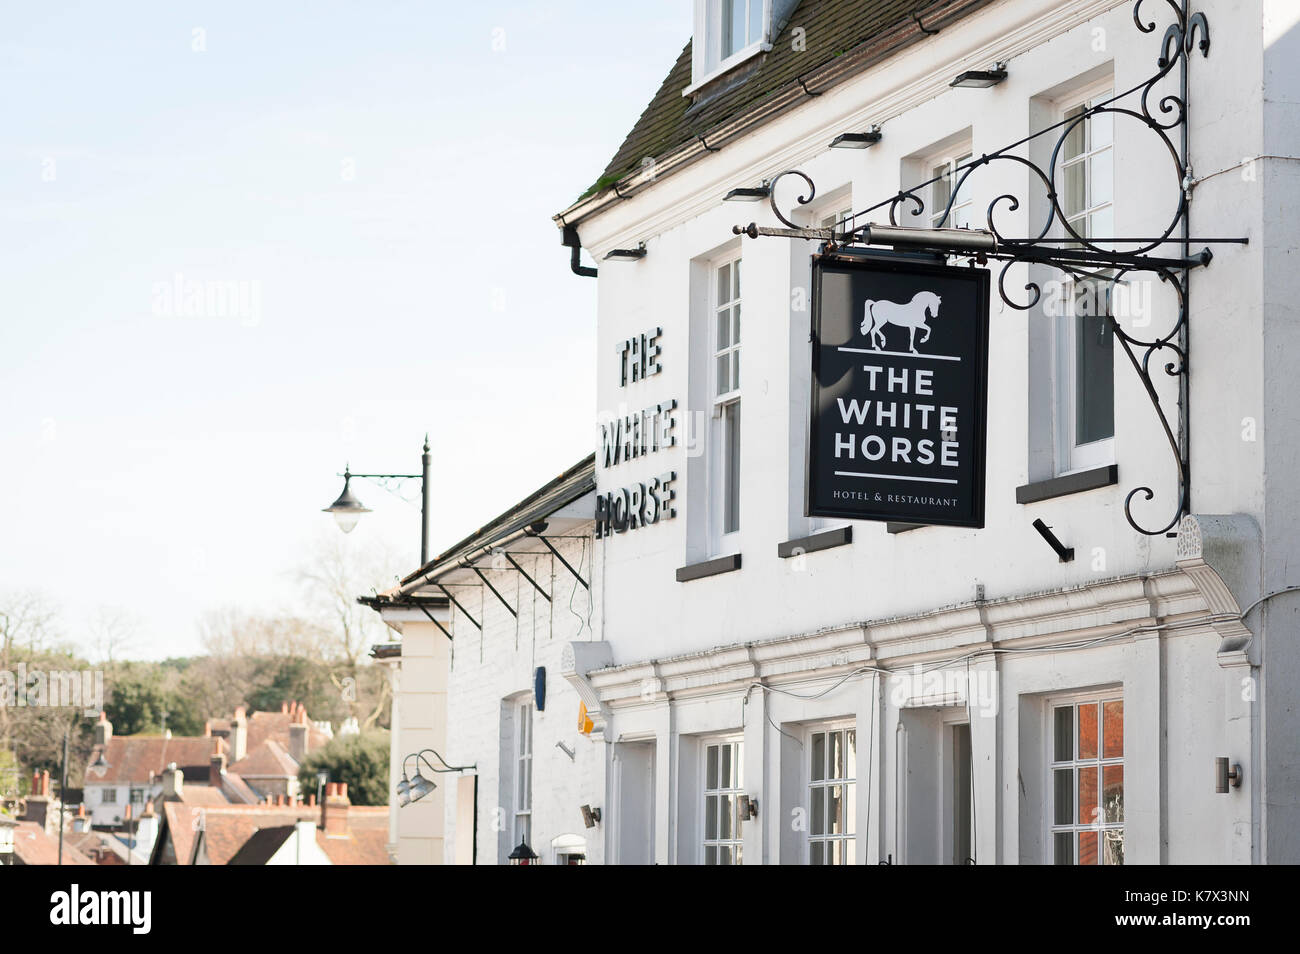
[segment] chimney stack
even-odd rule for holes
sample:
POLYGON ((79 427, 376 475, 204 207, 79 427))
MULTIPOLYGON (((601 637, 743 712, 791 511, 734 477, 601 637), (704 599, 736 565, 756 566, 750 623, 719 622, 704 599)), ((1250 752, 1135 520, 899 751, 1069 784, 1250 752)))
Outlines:
POLYGON ((163 797, 180 799, 183 794, 183 774, 174 762, 169 764, 162 774, 163 782, 163 797))
POLYGON ((307 755, 308 725, 305 710, 301 707, 297 707, 294 712, 293 721, 289 727, 289 754, 297 763, 302 763, 307 755))
POLYGON ((223 777, 226 771, 226 756, 222 748, 221 740, 217 737, 214 741, 214 750, 210 758, 209 782, 211 786, 221 787, 223 777))
POLYGON ((49 772, 33 772, 31 791, 27 799, 25 812, 23 820, 33 822, 45 827, 49 816, 50 799, 49 794, 49 772))
POLYGON ((321 828, 328 837, 342 837, 347 835, 349 829, 348 820, 348 813, 350 806, 346 783, 327 783, 325 787, 325 795, 321 808, 321 828))
POLYGON ((107 746, 113 735, 112 724, 107 720, 105 711, 101 711, 99 715, 99 719, 94 726, 94 744, 100 746, 107 746))
POLYGON ((86 814, 84 803, 78 807, 77 815, 73 819, 72 827, 74 832, 81 833, 88 831, 90 826, 90 820, 86 814))
POLYGON ((246 754, 247 738, 247 723, 245 706, 240 705, 235 710, 234 717, 231 722, 229 740, 229 760, 231 765, 243 759, 246 754))

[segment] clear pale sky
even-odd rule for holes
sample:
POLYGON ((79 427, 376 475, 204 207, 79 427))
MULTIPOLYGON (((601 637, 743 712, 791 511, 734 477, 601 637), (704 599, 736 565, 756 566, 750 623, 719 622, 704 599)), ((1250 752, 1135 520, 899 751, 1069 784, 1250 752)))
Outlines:
MULTIPOLYGON (((59 607, 62 633, 76 642, 99 607, 123 607, 141 623, 137 655, 155 658, 197 651, 196 618, 208 608, 294 613, 302 597, 291 573, 333 521, 319 511, 336 497, 345 460, 359 471, 416 473, 425 430, 435 446, 433 549, 450 544, 588 453, 594 445, 594 281, 573 276, 551 218, 595 180, 689 38, 691 2, 442 3, 430 2, 6 3, 0 17, 0 530, 0 593, 40 589, 59 607), (188 315, 165 300, 178 275, 183 283, 241 282, 250 298, 238 316, 188 315)), ((418 510, 362 481, 353 488, 373 510, 348 539, 357 545, 390 544, 407 570, 418 563, 418 510)))

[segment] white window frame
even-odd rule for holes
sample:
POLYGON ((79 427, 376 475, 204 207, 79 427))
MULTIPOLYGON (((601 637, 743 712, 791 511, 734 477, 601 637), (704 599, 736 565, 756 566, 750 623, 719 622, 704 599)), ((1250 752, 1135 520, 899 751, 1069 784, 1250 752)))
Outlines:
POLYGON ((513 748, 514 770, 512 803, 513 843, 527 842, 535 850, 532 840, 532 774, 533 752, 533 701, 529 699, 514 703, 514 729, 513 748))
MULTIPOLYGON (((1098 866, 1102 864, 1104 832, 1119 831, 1123 840, 1126 834, 1126 821, 1123 817, 1118 823, 1099 820, 1092 824, 1078 822, 1078 771, 1080 767, 1097 767, 1097 788, 1099 800, 1104 789, 1104 767, 1117 765, 1123 768, 1122 790, 1127 787, 1126 753, 1116 758, 1104 758, 1104 704, 1110 702, 1125 703, 1122 688, 1113 689, 1079 692, 1049 697, 1044 708, 1045 721, 1043 735, 1044 766, 1043 837, 1044 864, 1054 864, 1055 834, 1069 832, 1072 836, 1072 863, 1078 865, 1078 836, 1080 832, 1097 831, 1098 866), (1078 705, 1097 703, 1098 721, 1097 754, 1095 758, 1080 759, 1078 749, 1078 705), (1055 771, 1073 770, 1071 824, 1055 823, 1055 771), (1071 759, 1058 761, 1055 756, 1055 711, 1064 706, 1073 706, 1071 733, 1071 759)), ((1127 743, 1127 719, 1125 715, 1125 747, 1127 743)))
POLYGON ((950 194, 953 186, 966 171, 957 172, 957 168, 973 160, 973 145, 971 140, 964 140, 950 148, 933 152, 922 160, 924 182, 942 175, 946 177, 928 185, 927 206, 927 225, 932 228, 949 228, 962 227, 960 223, 970 226, 973 222, 974 198, 972 192, 973 175, 961 183, 964 193, 954 205, 945 223, 940 226, 940 217, 946 210, 948 198, 941 199, 940 187, 950 194))
POLYGON ((113 787, 106 787, 102 789, 101 800, 101 804, 118 804, 117 796, 118 794, 117 789, 113 787))
MULTIPOLYGON (((1083 444, 1077 443, 1077 415, 1079 391, 1075 309, 1076 281, 1065 283, 1061 298, 1066 314, 1052 322, 1056 373, 1055 395, 1056 471, 1061 475, 1105 466, 1115 462, 1114 433, 1109 437, 1083 444)), ((1111 170, 1111 198, 1101 203, 1088 202, 1082 210, 1068 214, 1069 223, 1086 222, 1099 212, 1112 211, 1113 222, 1114 140, 1112 119, 1111 142, 1099 148, 1092 148, 1092 143, 1078 156, 1062 162, 1058 174, 1058 182, 1063 180, 1067 168, 1091 162, 1101 156, 1108 156, 1111 170)), ((1087 108, 1113 96, 1113 81, 1109 79, 1082 88, 1056 100, 1054 122, 1062 122, 1070 111, 1081 106, 1087 108)), ((1091 193, 1092 178, 1089 172, 1085 187, 1091 193)), ((1067 237, 1069 233, 1062 227, 1057 230, 1059 237, 1067 237)), ((1086 238, 1090 235, 1087 228, 1080 230, 1076 227, 1086 238)))
POLYGON ((715 260, 710 264, 708 389, 711 402, 709 497, 709 527, 710 549, 714 556, 735 551, 738 547, 741 522, 740 457, 743 453, 743 419, 739 381, 743 355, 741 329, 744 289, 736 275, 743 272, 741 254, 732 254, 715 260), (725 355, 728 363, 728 389, 719 393, 718 359, 725 355), (728 345, 718 348, 719 323, 724 320, 728 322, 728 345), (718 273, 724 268, 728 269, 729 286, 724 300, 718 273), (736 455, 731 455, 734 425, 736 429, 735 439, 736 455), (734 527, 730 521, 733 505, 735 510, 734 527), (735 500, 731 495, 734 482, 735 500))
MULTIPOLYGON (((729 735, 702 739, 700 747, 700 795, 699 864, 708 864, 708 849, 724 847, 733 850, 734 864, 743 864, 743 843, 741 825, 737 804, 738 796, 744 793, 744 751, 743 736, 729 735), (728 746, 733 748, 731 765, 733 778, 719 779, 719 786, 710 789, 708 782, 708 759, 710 748, 728 746), (709 827, 710 797, 731 798, 731 837, 721 838, 720 833, 715 827, 715 837, 708 838, 709 827)), ((721 759, 719 750, 719 769, 721 766, 721 759)), ((722 818, 718 807, 718 819, 722 818)))
MULTIPOLYGON (((837 842, 841 844, 841 864, 850 865, 857 863, 857 829, 856 820, 857 804, 856 773, 857 766, 856 739, 857 731, 856 722, 842 720, 812 725, 805 731, 803 741, 802 770, 806 793, 808 814, 804 847, 804 863, 812 865, 813 842, 823 844, 823 852, 837 842), (853 772, 839 778, 824 777, 818 780, 813 779, 812 754, 814 750, 814 735, 844 732, 846 757, 845 764, 849 765, 847 741, 849 732, 854 735, 852 766, 853 772), (837 786, 841 788, 841 803, 844 807, 844 832, 814 834, 816 812, 815 801, 819 794, 825 799, 826 790, 837 786)), ((829 747, 823 749, 824 762, 829 758, 829 747)), ((823 860, 820 864, 832 864, 823 860)))
POLYGON ((770 35, 771 30, 772 0, 738 0, 746 9, 746 24, 751 5, 757 4, 761 7, 759 36, 724 57, 722 53, 722 17, 724 0, 696 0, 694 38, 700 49, 694 53, 693 81, 682 93, 687 97, 706 84, 760 53, 772 50, 770 35))

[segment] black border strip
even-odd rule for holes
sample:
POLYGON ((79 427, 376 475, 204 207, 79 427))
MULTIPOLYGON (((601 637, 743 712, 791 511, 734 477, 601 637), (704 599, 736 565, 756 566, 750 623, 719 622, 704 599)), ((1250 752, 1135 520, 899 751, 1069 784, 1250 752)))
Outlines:
POLYGON ((778 544, 778 558, 787 558, 849 544, 852 542, 852 526, 845 526, 815 533, 801 538, 792 539, 778 544))
POLYGON ((1118 483, 1118 464, 1111 464, 1105 466, 1023 485, 1016 488, 1016 502, 1021 505, 1110 486, 1118 483))
POLYGON ((740 569, 741 565, 741 555, 737 553, 709 560, 679 567, 675 572, 677 582, 685 582, 716 575, 740 569))

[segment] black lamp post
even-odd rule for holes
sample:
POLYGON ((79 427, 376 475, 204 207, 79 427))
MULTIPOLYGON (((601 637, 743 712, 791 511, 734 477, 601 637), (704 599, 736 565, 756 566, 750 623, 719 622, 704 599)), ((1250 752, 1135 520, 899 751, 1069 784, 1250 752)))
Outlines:
POLYGON ((340 529, 345 533, 350 533, 357 523, 361 515, 371 512, 350 490, 350 480, 354 477, 383 481, 421 480, 421 535, 420 560, 421 566, 428 562, 428 528, 431 458, 429 441, 427 433, 422 452, 422 475, 374 474, 352 474, 346 466, 343 475, 345 482, 341 494, 329 507, 323 508, 323 512, 332 513, 340 529))

